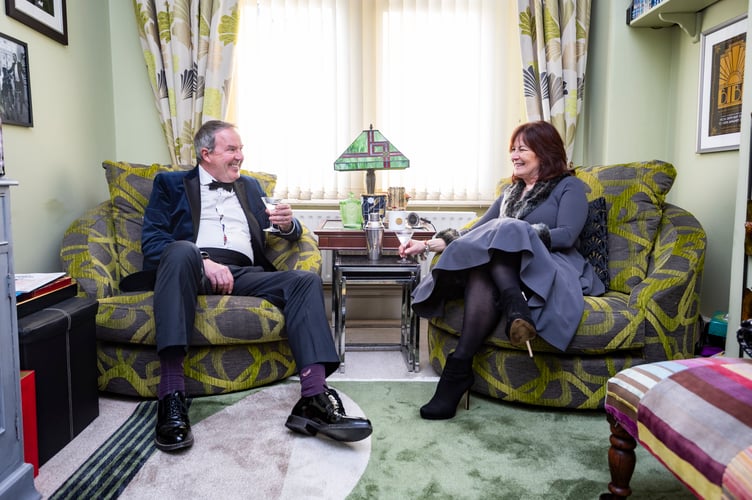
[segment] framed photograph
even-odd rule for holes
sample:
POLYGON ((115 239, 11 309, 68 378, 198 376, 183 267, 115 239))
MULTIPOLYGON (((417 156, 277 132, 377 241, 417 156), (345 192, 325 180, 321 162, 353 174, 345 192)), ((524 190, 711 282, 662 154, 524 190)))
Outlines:
POLYGON ((742 16, 702 33, 701 42, 700 83, 697 152, 704 153, 739 149, 742 117, 742 98, 746 44, 747 18, 742 16))
POLYGON ((29 127, 33 126, 29 75, 28 54, 27 44, 4 34, 0 33, 0 116, 3 124, 19 125, 29 127))
POLYGON ((64 45, 68 45, 66 0, 5 0, 6 12, 8 16, 21 22, 43 34, 64 45))

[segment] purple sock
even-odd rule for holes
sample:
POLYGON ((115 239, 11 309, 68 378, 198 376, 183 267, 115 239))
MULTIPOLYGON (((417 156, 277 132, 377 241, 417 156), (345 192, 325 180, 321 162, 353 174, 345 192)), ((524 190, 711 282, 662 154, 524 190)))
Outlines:
POLYGON ((183 363, 185 356, 185 352, 183 348, 178 346, 164 349, 159 353, 160 363, 160 380, 158 388, 158 398, 161 399, 168 394, 172 394, 176 391, 185 392, 185 380, 183 367, 183 363))
POLYGON ((303 367, 300 371, 301 391, 301 397, 310 397, 324 392, 327 388, 325 374, 325 367, 321 364, 314 364, 303 367))

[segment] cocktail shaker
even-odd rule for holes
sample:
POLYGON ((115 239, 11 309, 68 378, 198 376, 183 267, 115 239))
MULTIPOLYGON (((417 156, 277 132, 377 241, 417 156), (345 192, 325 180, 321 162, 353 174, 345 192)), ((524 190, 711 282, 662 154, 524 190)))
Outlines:
POLYGON ((382 250, 384 227, 382 222, 378 213, 370 213, 365 228, 366 244, 367 248, 368 258, 372 260, 376 260, 380 257, 382 250))

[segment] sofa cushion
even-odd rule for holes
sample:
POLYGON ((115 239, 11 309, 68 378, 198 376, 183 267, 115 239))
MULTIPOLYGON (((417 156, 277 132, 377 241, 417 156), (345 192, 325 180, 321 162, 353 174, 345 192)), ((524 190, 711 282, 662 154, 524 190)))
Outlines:
POLYGON ((662 215, 666 195, 671 188, 677 172, 671 164, 656 160, 655 161, 602 166, 579 167, 576 171, 578 177, 583 180, 591 191, 588 196, 591 200, 602 195, 605 199, 608 209, 608 236, 610 289, 627 293, 645 278, 648 269, 650 252, 652 251, 662 215))
MULTIPOLYGON (((161 172, 192 169, 195 165, 169 165, 153 164, 149 165, 108 160, 103 162, 113 210, 115 242, 119 265, 119 276, 124 276, 142 269, 141 234, 145 209, 152 191, 154 177, 161 172)), ((268 173, 243 171, 242 174, 257 178, 267 194, 272 194, 276 183, 276 176, 268 173)))
MULTIPOLYGON (((193 347, 228 345, 244 345, 250 343, 286 340, 285 319, 281 310, 262 298, 246 296, 199 295, 193 333, 189 344, 193 347)), ((97 316, 97 340, 117 344, 132 344, 156 346, 156 334, 153 324, 153 291, 130 293, 100 299, 100 304, 97 316)))

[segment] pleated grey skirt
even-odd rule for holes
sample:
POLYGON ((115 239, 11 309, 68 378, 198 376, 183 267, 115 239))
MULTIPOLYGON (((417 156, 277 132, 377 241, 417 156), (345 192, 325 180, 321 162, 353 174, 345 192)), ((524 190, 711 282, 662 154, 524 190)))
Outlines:
POLYGON ((528 222, 512 218, 498 218, 473 229, 448 245, 429 274, 413 292, 413 310, 422 317, 435 317, 443 314, 445 301, 463 296, 467 270, 487 264, 495 250, 520 254, 520 278, 528 296, 528 304, 539 336, 553 346, 563 351, 567 348, 578 327, 584 308, 584 294, 599 295, 606 291, 590 265, 574 247, 563 251, 549 251, 528 222))

